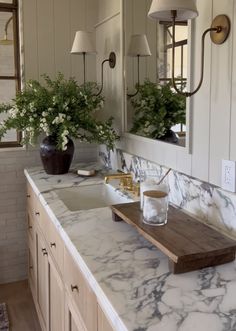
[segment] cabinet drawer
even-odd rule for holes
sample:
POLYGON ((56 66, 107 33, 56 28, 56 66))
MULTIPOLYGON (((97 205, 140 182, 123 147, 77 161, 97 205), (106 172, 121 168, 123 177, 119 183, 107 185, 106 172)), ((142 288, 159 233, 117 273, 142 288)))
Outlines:
POLYGON ((48 221, 48 236, 47 238, 50 251, 61 273, 63 274, 63 269, 64 251, 64 247, 63 242, 55 226, 51 220, 49 218, 48 221))
POLYGON ((64 258, 64 271, 65 285, 68 292, 72 298, 77 308, 79 313, 81 316, 88 331, 97 331, 97 306, 96 297, 81 273, 79 268, 69 253, 65 248, 64 253, 65 253, 64 258))
POLYGON ((27 207, 28 211, 33 215, 31 216, 35 216, 35 215, 37 211, 38 202, 38 198, 34 191, 33 190, 30 184, 27 181, 27 207))

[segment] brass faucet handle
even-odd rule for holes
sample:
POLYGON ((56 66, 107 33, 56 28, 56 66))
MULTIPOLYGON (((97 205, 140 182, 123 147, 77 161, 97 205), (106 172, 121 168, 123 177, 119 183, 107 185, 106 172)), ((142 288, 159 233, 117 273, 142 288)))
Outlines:
POLYGON ((130 173, 115 173, 117 174, 112 174, 105 176, 105 178, 104 179, 106 184, 109 183, 109 180, 114 179, 132 178, 132 174, 130 173))
POLYGON ((132 176, 131 176, 127 175, 129 176, 124 176, 120 178, 120 187, 126 190, 132 190, 133 185, 133 181, 132 176))
POLYGON ((138 197, 140 196, 140 183, 138 182, 134 183, 133 184, 133 194, 138 197))

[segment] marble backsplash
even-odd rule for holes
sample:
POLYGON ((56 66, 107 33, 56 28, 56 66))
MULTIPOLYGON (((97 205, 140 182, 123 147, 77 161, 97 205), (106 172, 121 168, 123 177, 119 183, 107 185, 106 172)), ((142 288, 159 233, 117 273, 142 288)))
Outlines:
MULTIPOLYGON (((236 238, 236 194, 231 193, 209 184, 175 171, 171 171, 169 174, 167 179, 170 187, 170 201, 174 204, 182 208, 187 212, 191 213, 200 220, 207 224, 216 228, 234 238, 236 238)), ((139 157, 118 150, 114 153, 106 153, 105 150, 100 152, 100 157, 102 161, 107 167, 115 170, 119 169, 125 172, 132 172, 136 180, 141 180, 147 175, 151 177, 159 178, 164 175, 168 169, 159 165, 139 157)))

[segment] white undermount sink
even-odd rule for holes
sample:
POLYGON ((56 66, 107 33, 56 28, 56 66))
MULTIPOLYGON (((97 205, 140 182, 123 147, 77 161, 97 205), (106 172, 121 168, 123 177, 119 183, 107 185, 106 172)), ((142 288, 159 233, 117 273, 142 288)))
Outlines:
POLYGON ((59 189, 55 191, 60 200, 65 204, 67 208, 71 211, 85 210, 98 208, 105 207, 115 204, 126 203, 132 202, 132 199, 121 195, 121 193, 116 191, 111 185, 103 183, 96 184, 83 186, 59 189))

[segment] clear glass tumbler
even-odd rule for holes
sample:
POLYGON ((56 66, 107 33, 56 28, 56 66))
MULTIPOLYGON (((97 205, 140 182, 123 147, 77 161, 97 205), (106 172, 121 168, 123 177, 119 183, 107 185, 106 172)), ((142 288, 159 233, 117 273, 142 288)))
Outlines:
POLYGON ((155 226, 159 226, 167 224, 168 205, 168 189, 166 186, 165 190, 163 184, 161 190, 153 190, 145 191, 143 194, 143 222, 149 225, 155 226))

